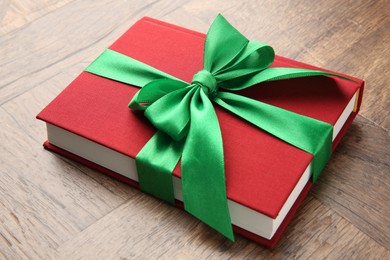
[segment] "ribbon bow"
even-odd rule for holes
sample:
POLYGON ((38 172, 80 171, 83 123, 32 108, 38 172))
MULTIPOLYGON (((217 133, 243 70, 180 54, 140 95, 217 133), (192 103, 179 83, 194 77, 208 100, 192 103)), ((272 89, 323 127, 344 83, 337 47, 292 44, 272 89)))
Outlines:
POLYGON ((129 105, 131 109, 144 111, 145 115, 158 130, 137 155, 136 162, 141 189, 170 203, 175 203, 171 173, 181 158, 182 187, 184 206, 186 210, 230 239, 234 239, 227 201, 222 137, 218 121, 212 102, 221 106, 261 129, 281 139, 290 144, 314 155, 312 163, 312 178, 314 182, 329 158, 331 150, 333 126, 324 122, 307 117, 242 96, 232 93, 232 91, 239 90, 267 81, 309 76, 341 76, 322 71, 293 68, 268 68, 274 60, 274 52, 271 46, 258 42, 250 41, 229 24, 222 15, 218 15, 208 31, 204 47, 204 68, 193 76, 192 82, 188 83, 115 51, 107 50, 85 70, 91 73, 136 86, 142 87, 133 98, 129 105))

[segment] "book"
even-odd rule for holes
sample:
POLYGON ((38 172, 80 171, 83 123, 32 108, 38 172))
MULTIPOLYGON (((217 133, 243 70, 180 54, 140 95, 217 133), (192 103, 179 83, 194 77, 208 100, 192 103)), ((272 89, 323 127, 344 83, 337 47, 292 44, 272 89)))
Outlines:
MULTIPOLYGON (((273 247, 312 185, 310 178, 312 155, 286 143, 264 132, 220 107, 215 106, 223 138, 225 163, 226 185, 229 209, 234 230, 239 233, 264 245, 273 247)), ((84 72, 83 72, 46 107, 38 114, 37 118, 46 122, 48 139, 44 144, 45 148, 80 162, 136 187, 138 178, 134 158, 156 131, 141 113, 132 111, 126 106, 139 88, 84 72)), ((347 76, 355 81, 349 81, 333 77, 309 77, 267 82, 235 93, 329 123, 334 125, 333 138, 333 149, 335 148, 356 115, 361 104, 364 81, 347 76)), ((108 48, 138 60, 185 81, 190 82, 194 74, 203 68, 203 46, 206 35, 150 18, 145 17, 137 22, 108 48)), ((277 55, 271 67, 294 67, 312 69, 319 68, 282 57, 277 55)), ((177 206, 182 206, 180 169, 178 165, 172 175, 177 206)))

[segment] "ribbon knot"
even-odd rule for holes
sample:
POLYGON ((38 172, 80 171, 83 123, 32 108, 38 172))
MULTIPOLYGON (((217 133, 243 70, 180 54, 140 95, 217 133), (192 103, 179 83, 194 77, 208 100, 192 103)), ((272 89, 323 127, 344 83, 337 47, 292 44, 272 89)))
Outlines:
POLYGON ((207 96, 211 96, 216 94, 217 90, 217 82, 215 78, 209 71, 205 70, 200 70, 202 71, 198 71, 194 76, 192 80, 192 84, 194 84, 200 86, 201 88, 207 96))

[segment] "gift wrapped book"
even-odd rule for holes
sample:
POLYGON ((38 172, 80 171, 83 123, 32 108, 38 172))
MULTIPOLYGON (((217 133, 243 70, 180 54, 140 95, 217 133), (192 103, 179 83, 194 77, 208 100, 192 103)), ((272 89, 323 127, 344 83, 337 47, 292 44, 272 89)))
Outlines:
POLYGON ((248 40, 226 21, 222 16, 218 15, 206 35, 147 17, 137 22, 101 55, 36 117, 46 122, 48 139, 44 144, 45 148, 78 161, 173 204, 180 206, 227 237, 234 240, 232 230, 267 246, 274 246, 294 213, 319 175, 334 149, 358 112, 361 103, 364 81, 275 55, 272 48, 265 44, 248 40))

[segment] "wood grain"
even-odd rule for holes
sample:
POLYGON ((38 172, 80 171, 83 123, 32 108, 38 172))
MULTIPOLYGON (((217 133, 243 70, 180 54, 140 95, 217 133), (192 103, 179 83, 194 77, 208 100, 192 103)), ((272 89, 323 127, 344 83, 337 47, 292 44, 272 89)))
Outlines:
POLYGON ((334 210, 346 218, 357 227, 388 249, 390 249, 390 233, 382 230, 390 230, 390 217, 389 213, 390 190, 390 151, 389 146, 390 140, 390 136, 389 132, 382 128, 378 127, 372 122, 362 117, 358 117, 333 155, 322 176, 313 191, 314 196, 327 205, 331 205, 334 210))
POLYGON ((0 259, 113 259, 206 259, 298 258, 303 259, 390 259, 390 108, 389 93, 390 80, 386 75, 390 62, 390 2, 385 0, 374 1, 298 0, 233 1, 177 0, 167 1, 149 0, 145 1, 105 0, 99 1, 8 0, 0 2, 0 218, 0 259), (218 12, 222 13, 249 38, 272 44, 278 54, 366 79, 367 83, 361 112, 333 155, 323 173, 274 250, 269 250, 240 236, 232 243, 186 213, 150 197, 130 187, 79 164, 43 150, 41 145, 46 136, 44 124, 35 119, 35 115, 47 104, 100 53, 138 19, 146 15, 204 32, 218 12))
POLYGON ((0 36, 15 31, 24 26, 28 25, 33 21, 40 18, 53 11, 64 6, 73 0, 54 1, 56 0, 37 1, 31 0, 18 1, 6 0, 2 0, 0 3, 0 20, 2 23, 0 29, 0 36))
POLYGON ((238 259, 259 257, 258 256, 279 258, 283 257, 310 258, 315 256, 336 258, 342 256, 348 258, 360 255, 363 259, 374 255, 380 259, 389 255, 387 250, 376 243, 345 220, 311 196, 307 198, 304 207, 300 210, 292 224, 295 228, 290 228, 276 250, 267 250, 252 243, 241 237, 234 243, 227 240, 187 214, 181 210, 175 209, 146 195, 142 195, 138 202, 130 200, 97 222, 78 236, 58 248, 58 254, 66 259, 93 258, 109 258, 113 253, 117 256, 125 256, 133 258, 157 259, 161 258, 166 259, 174 256, 180 259, 204 259, 208 258, 215 259, 232 257, 238 259), (123 232, 119 230, 130 230, 133 232, 123 232), (143 203, 144 196, 148 203, 143 203), (98 236, 104 239, 93 239, 98 236), (290 240, 296 241, 293 245, 290 240), (77 251, 71 250, 78 247, 77 251), (111 243, 107 241, 116 241, 111 243))

